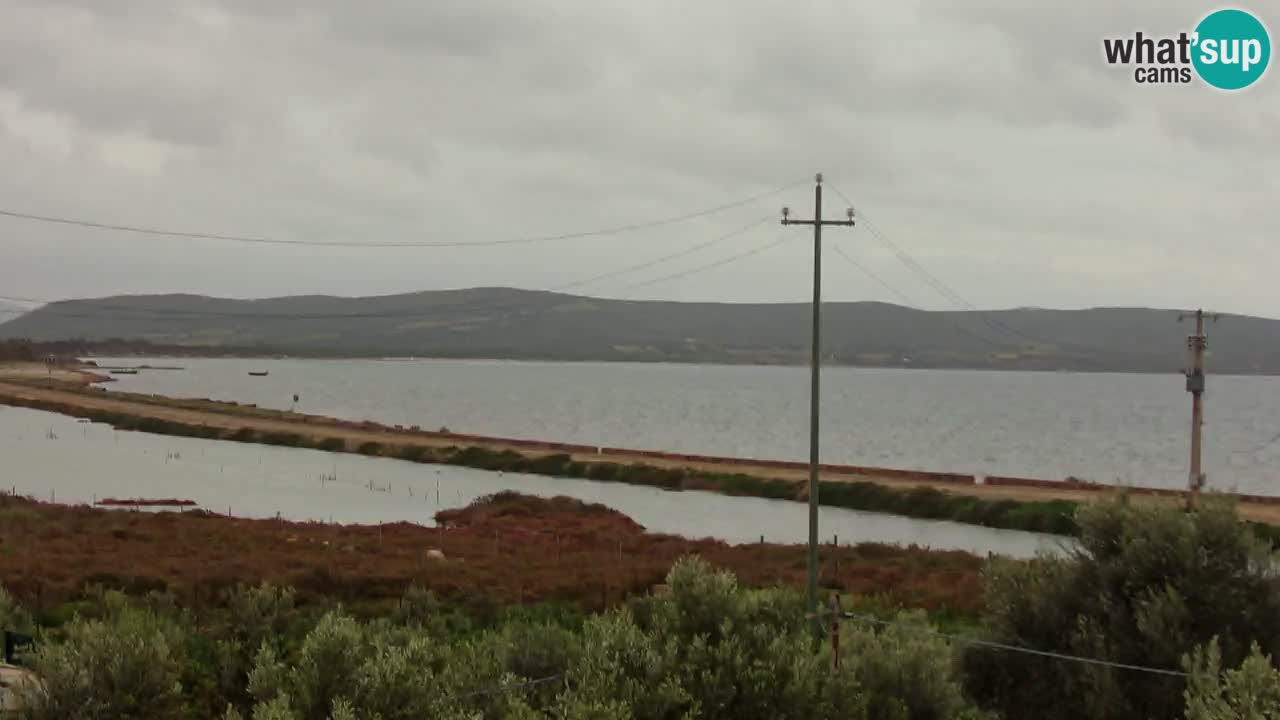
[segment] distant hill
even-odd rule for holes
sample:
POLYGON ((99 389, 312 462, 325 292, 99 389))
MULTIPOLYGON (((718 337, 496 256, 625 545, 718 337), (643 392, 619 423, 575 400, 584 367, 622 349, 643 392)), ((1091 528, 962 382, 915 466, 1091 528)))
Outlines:
POLYGON ((1 300, 0 301, 0 323, 13 319, 22 315, 29 311, 29 307, 1 300))
MULTIPOLYGON (((191 347, 195 351, 358 357, 472 357, 526 359, 802 364, 809 357, 809 304, 743 304, 624 301, 501 288, 482 288, 373 297, 298 296, 256 300, 232 300, 189 295, 122 296, 54 303, 0 325, 0 339, 101 341, 112 340, 145 341, 154 345, 191 347)), ((824 352, 828 363, 866 366, 1093 371, 1177 372, 1184 366, 1187 324, 1178 324, 1176 311, 1139 308, 1102 308, 1083 310, 1018 309, 999 311, 943 312, 917 310, 884 303, 859 302, 824 304, 824 352)), ((1280 320, 1226 315, 1211 328, 1209 368, 1214 373, 1280 374, 1280 320)))

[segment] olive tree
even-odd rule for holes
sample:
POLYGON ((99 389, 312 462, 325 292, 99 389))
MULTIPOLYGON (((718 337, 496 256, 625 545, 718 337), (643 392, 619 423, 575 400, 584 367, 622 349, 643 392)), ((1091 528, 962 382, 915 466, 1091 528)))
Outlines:
POLYGON ((67 626, 61 639, 46 639, 34 654, 32 667, 40 679, 39 686, 29 689, 26 695, 25 720, 100 720, 107 718, 126 720, 178 720, 187 716, 180 679, 185 661, 182 652, 182 632, 173 623, 148 610, 132 607, 116 597, 109 605, 107 615, 100 619, 76 619, 67 626))
POLYGON ((1208 646, 1198 649, 1186 658, 1184 664, 1189 674, 1185 695, 1186 709, 1185 720, 1260 720, 1280 717, 1280 672, 1256 644, 1239 667, 1223 672, 1221 651, 1216 638, 1208 646))

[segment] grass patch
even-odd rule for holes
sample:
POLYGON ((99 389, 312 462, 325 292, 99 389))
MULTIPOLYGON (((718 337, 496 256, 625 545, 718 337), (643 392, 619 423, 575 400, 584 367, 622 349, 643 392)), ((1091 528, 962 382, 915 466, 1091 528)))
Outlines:
POLYGON ((434 456, 430 448, 424 446, 408 445, 399 448, 396 454, 397 458, 405 461, 418 463, 434 461, 434 456))
POLYGON ((340 452, 346 450, 346 442, 341 438, 333 437, 329 437, 323 439, 316 443, 316 448, 322 450, 332 452, 340 452))
POLYGON ((1078 504, 1072 501, 1022 502, 1010 500, 993 501, 970 496, 947 493, 931 487, 919 487, 903 491, 868 482, 820 482, 819 499, 821 504, 857 510, 889 513, 922 519, 945 520, 996 528, 1066 535, 1073 535, 1078 531, 1074 518, 1078 504))
POLYGON ((728 474, 702 473, 692 479, 691 489, 701 489, 718 492, 733 496, 746 496, 785 500, 796 499, 798 488, 796 483, 778 479, 762 478, 738 473, 728 474))
POLYGON ((254 442, 256 438, 255 431, 249 427, 241 427, 230 435, 228 437, 229 440, 240 442, 254 442))
POLYGON ((454 450, 450 452, 445 462, 449 464, 494 471, 527 471, 531 464, 528 459, 524 456, 511 450, 496 451, 485 448, 472 446, 454 450))
POLYGON ((530 461, 528 471, 533 473, 554 476, 573 476, 572 466, 581 464, 572 462, 570 454, 555 454, 535 458, 530 461))
POLYGON ((304 445, 304 438, 300 433, 280 431, 281 432, 264 432, 260 433, 259 438, 260 442, 271 445, 290 447, 298 447, 304 445))

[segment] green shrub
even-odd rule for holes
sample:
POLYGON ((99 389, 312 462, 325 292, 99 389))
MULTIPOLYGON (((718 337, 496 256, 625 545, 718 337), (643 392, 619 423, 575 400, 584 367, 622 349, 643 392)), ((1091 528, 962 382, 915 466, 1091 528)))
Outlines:
POLYGON ((690 713, 706 719, 845 718, 958 718, 979 716, 971 704, 964 698, 952 651, 943 640, 922 640, 912 633, 855 631, 842 649, 843 661, 838 672, 832 672, 829 646, 824 642, 816 653, 804 614, 804 598, 790 590, 747 591, 739 588, 734 576, 691 558, 676 562, 666 577, 669 595, 633 601, 627 610, 589 620, 584 631, 582 661, 570 671, 570 691, 562 697, 563 709, 581 713, 604 712, 606 716, 665 718, 690 713))
POLYGON ((0 585, 0 633, 6 630, 25 634, 32 631, 32 619, 29 613, 20 606, 2 585, 0 585))
MULTIPOLYGON (((1080 528, 1078 547, 1065 557, 1045 557, 1030 562, 998 561, 989 570, 985 632, 992 640, 1044 650, 1159 668, 1177 669, 1184 656, 1218 636, 1223 660, 1229 667, 1241 664, 1256 641, 1268 655, 1280 651, 1280 587, 1269 545, 1255 537, 1226 500, 1206 496, 1192 513, 1173 506, 1140 506, 1121 501, 1099 502, 1081 509, 1076 521, 1080 528)), ((1177 717, 1182 711, 1183 679, 977 649, 965 654, 968 685, 975 697, 1014 718, 1034 714, 1047 720, 1087 718, 1177 717)))
MULTIPOLYGON (((501 662, 505 671, 517 677, 534 679, 563 675, 581 658, 582 649, 578 636, 565 628, 550 624, 519 622, 507 622, 498 633, 495 642, 500 651, 501 662)), ((543 709, 551 707, 563 687, 562 682, 535 687, 526 694, 526 698, 533 707, 543 709)))
POLYGON ((947 718, 978 717, 976 710, 966 698, 959 677, 957 658, 948 641, 933 635, 922 612, 900 614, 882 629, 846 622, 841 631, 841 666, 852 674, 857 686, 869 697, 867 720, 897 720, 901 718, 947 718))
POLYGON ((77 620, 64 627, 64 637, 59 641, 42 644, 34 655, 33 668, 41 679, 43 688, 28 692, 26 720, 101 720, 105 718, 146 718, 150 720, 178 720, 186 718, 183 688, 179 681, 185 661, 181 653, 182 635, 176 626, 151 612, 116 602, 105 619, 77 620))
POLYGON ((797 491, 796 483, 784 480, 762 478, 738 473, 733 474, 699 474, 698 478, 709 482, 714 489, 732 496, 748 496, 790 500, 795 498, 797 491))
POLYGON ((327 437, 316 443, 317 449, 332 452, 339 452, 345 450, 346 444, 344 439, 336 437, 327 437))
POLYGON ((490 635, 446 646, 418 632, 407 632, 379 624, 363 625, 341 612, 328 612, 305 638, 294 659, 285 657, 265 645, 250 676, 250 691, 259 700, 252 717, 270 716, 295 720, 328 720, 332 717, 399 719, 472 717, 470 709, 491 717, 532 718, 531 710, 516 693, 474 693, 515 681, 502 670, 498 636, 490 635))
POLYGON ((1280 674, 1269 656, 1264 655, 1256 644, 1238 668, 1222 671, 1221 651, 1215 638, 1207 646, 1197 649, 1184 660, 1184 666, 1189 675, 1185 697, 1185 720, 1224 720, 1273 718, 1280 717, 1280 674))
POLYGON ((245 426, 238 429, 227 438, 230 440, 240 442, 252 442, 256 439, 256 434, 253 428, 245 426))
MULTIPOLYGON (((1074 515, 1078 506, 1072 501, 1022 502, 1010 500, 992 501, 970 496, 948 493, 932 487, 924 486, 901 490, 874 483, 860 482, 821 482, 819 497, 821 504, 871 512, 883 512, 925 519, 948 520, 997 528, 1059 534, 1075 534, 1074 515)), ((735 481, 739 489, 749 488, 756 494, 757 487, 746 481, 735 481)))
POLYGON ((371 456, 376 456, 381 454, 383 447, 382 443, 375 441, 366 441, 358 446, 357 451, 360 454, 371 456))
POLYGON ((304 439, 302 435, 296 432, 278 431, 263 431, 258 435, 260 442, 271 445, 291 447, 297 447, 303 444, 304 439))
POLYGON ((440 638, 468 634, 472 628, 471 620, 463 613, 441 601, 433 592, 415 585, 409 587, 402 596, 390 618, 392 623, 421 632, 431 637, 440 638))
POLYGON ((399 459, 411 462, 422 462, 429 452, 429 448, 421 446, 407 445, 399 448, 396 455, 399 459))
POLYGON ((586 477, 593 480, 608 482, 617 480, 621 466, 613 463, 588 463, 586 470, 586 477))
POLYGON ((208 643, 204 652, 212 666, 215 681, 209 692, 213 699, 208 703, 211 708, 220 708, 230 705, 247 710, 251 699, 247 691, 249 672, 253 667, 256 655, 265 644, 279 650, 284 650, 283 638, 290 618, 294 610, 294 591, 289 588, 278 588, 265 583, 258 586, 238 586, 225 592, 226 613, 202 636, 208 643))
POLYGON ((555 476, 572 476, 571 469, 571 456, 567 454, 554 454, 539 457, 531 460, 527 471, 532 473, 555 476))

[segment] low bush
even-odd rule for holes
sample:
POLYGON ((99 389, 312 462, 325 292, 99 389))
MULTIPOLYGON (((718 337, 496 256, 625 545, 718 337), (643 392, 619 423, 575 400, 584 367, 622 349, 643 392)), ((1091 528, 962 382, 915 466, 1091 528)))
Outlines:
POLYGON ((1074 516, 1079 504, 1069 501, 1023 502, 1008 500, 991 501, 971 496, 947 493, 928 486, 900 490, 869 482, 822 482, 819 497, 821 504, 873 512, 883 512, 925 519, 948 520, 996 528, 1069 535, 1076 532, 1074 516))
POLYGON ((4 587, 0 584, 0 633, 7 631, 26 633, 32 630, 32 618, 12 597, 4 587))
POLYGON ((322 450, 332 452, 340 452, 346 450, 346 442, 342 438, 334 437, 328 437, 321 440, 316 443, 316 448, 322 450))
POLYGON ((553 476, 572 476, 573 463, 569 454, 554 454, 533 458, 529 463, 527 472, 553 476))
POLYGON ((430 449, 422 446, 407 445, 399 448, 396 453, 396 458, 410 462, 423 462, 425 458, 430 458, 430 449))
POLYGON ((64 628, 62 642, 42 644, 34 655, 33 668, 41 679, 41 687, 28 689, 25 695, 27 706, 24 720, 100 720, 104 718, 147 718, 151 720, 183 720, 188 717, 180 681, 186 661, 182 651, 185 635, 176 625, 148 610, 129 605, 123 598, 115 597, 103 619, 77 619, 64 628))
POLYGON ((290 447, 298 447, 304 444, 304 437, 299 433, 283 431, 264 431, 259 434, 259 441, 270 445, 290 447))
MULTIPOLYGON (((1187 654, 1215 639, 1223 664, 1233 668, 1248 660, 1255 642, 1270 656, 1280 651, 1280 584, 1277 580, 1275 559, 1269 546, 1255 537, 1226 500, 1205 496, 1195 510, 1106 500, 1081 509, 1078 519, 1080 541, 1073 553, 1026 562, 998 561, 988 569, 988 611, 982 622, 987 636, 995 641, 1052 652, 1178 671, 1187 654)), ((1175 674, 1156 674, 974 649, 965 656, 971 694, 1010 717, 1025 717, 1038 707, 1037 716, 1049 720, 1071 720, 1087 718, 1181 717, 1186 681, 1175 674)), ((1264 717, 1226 714, 1211 717, 1264 717)))
POLYGON ((227 439, 239 442, 254 442, 256 439, 256 434, 253 428, 245 426, 247 427, 242 427, 233 432, 227 439))

